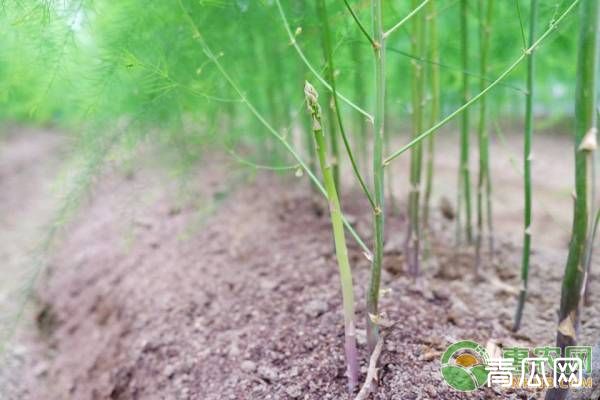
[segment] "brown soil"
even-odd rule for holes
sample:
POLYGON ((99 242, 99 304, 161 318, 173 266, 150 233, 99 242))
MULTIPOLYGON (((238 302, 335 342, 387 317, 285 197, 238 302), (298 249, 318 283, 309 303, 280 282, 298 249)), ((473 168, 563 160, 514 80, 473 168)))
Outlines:
POLYGON ((0 349, 6 347, 6 352, 0 355, 0 399, 26 399, 27 388, 23 383, 24 360, 28 350, 30 339, 34 332, 30 307, 25 309, 17 327, 17 321, 31 277, 35 272, 32 268, 31 257, 39 243, 39 238, 44 235, 47 228, 46 224, 51 216, 55 206, 54 179, 60 169, 66 146, 66 139, 55 132, 9 127, 4 127, 0 141, 0 211, 0 300, 0 349), (9 345, 4 343, 7 336, 14 336, 18 338, 9 345))
MULTIPOLYGON (((225 167, 199 170, 184 190, 160 169, 143 167, 133 173, 108 172, 74 222, 53 257, 38 293, 37 336, 26 359, 28 368, 22 381, 30 399, 351 399, 345 388, 340 287, 328 219, 315 212, 324 205, 309 194, 306 185, 264 173, 254 179, 225 167)), ((403 215, 388 216, 387 259, 381 285, 392 290, 381 301, 381 308, 394 326, 388 329, 380 362, 379 385, 372 399, 500 399, 527 398, 526 394, 483 389, 471 394, 458 394, 441 381, 438 358, 449 343, 466 338, 497 345, 548 345, 553 342, 565 249, 536 248, 533 258, 530 295, 521 332, 517 336, 509 332, 516 300, 520 254, 516 238, 498 240, 496 252, 483 264, 483 280, 473 278, 473 248, 452 246, 453 224, 436 211, 428 259, 423 264, 423 276, 415 283, 406 277, 401 249, 405 230, 403 215)), ((355 245, 351 246, 358 307, 358 323, 362 366, 366 368, 364 296, 369 264, 355 245)), ((584 311, 581 343, 591 343, 600 327, 598 316, 600 277, 593 278, 592 306, 584 311)), ((363 237, 370 237, 367 207, 351 194, 344 196, 343 207, 363 237)))

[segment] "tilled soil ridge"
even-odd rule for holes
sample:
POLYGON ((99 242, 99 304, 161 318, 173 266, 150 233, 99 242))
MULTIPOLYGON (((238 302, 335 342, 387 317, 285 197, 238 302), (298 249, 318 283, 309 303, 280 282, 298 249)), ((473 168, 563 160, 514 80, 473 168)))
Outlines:
MULTIPOLYGON (((285 183, 268 174, 229 193, 217 175, 206 174, 198 183, 198 195, 204 202, 180 202, 172 184, 140 174, 132 178, 118 177, 102 184, 94 194, 94 200, 76 220, 55 257, 40 291, 40 346, 46 350, 44 381, 34 398, 47 399, 348 399, 344 374, 343 329, 339 280, 328 219, 316 210, 323 206, 303 185, 285 183)), ((452 341, 469 338, 484 344, 552 344, 562 260, 536 257, 532 271, 532 287, 523 330, 517 337, 509 333, 517 283, 519 251, 509 244, 500 245, 492 262, 486 262, 483 281, 472 278, 472 249, 456 250, 449 239, 450 223, 439 221, 429 247, 430 259, 423 264, 424 276, 415 283, 405 277, 401 246, 405 230, 402 216, 389 216, 387 257, 382 286, 392 290, 382 298, 381 308, 394 326, 389 328, 380 362, 379 383, 373 399, 472 399, 525 398, 523 394, 482 389, 470 394, 457 393, 441 381, 439 357, 452 341)), ((366 371, 364 293, 368 276, 368 263, 354 244, 352 252, 363 379, 366 371)), ((368 237, 370 229, 365 205, 349 202, 343 205, 359 232, 368 237)), ((584 316, 584 329, 593 329, 598 322, 584 316)))

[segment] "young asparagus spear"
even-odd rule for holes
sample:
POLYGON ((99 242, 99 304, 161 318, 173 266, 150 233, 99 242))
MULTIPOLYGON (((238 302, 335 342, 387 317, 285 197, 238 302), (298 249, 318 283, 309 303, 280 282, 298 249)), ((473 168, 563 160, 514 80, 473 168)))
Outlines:
POLYGON ((352 278, 347 249, 339 199, 333 173, 333 167, 327 152, 326 141, 321 119, 321 109, 318 102, 318 94, 313 86, 306 81, 304 91, 307 104, 311 117, 316 148, 329 204, 330 215, 334 237, 336 254, 340 275, 342 290, 345 331, 345 347, 348 382, 351 391, 356 387, 358 380, 358 361, 355 326, 354 298, 352 278))

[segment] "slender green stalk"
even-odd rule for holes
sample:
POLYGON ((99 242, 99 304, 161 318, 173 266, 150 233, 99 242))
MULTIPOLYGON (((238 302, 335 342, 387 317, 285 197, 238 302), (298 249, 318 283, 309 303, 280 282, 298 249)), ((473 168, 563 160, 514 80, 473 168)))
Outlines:
MULTIPOLYGON (((487 76, 482 76, 478 73, 473 73, 473 72, 464 70, 460 67, 454 66, 439 62, 436 62, 429 58, 421 58, 414 55, 409 52, 404 51, 397 48, 386 45, 386 50, 393 53, 398 54, 407 58, 412 59, 424 64, 435 65, 445 70, 466 73, 471 77, 482 80, 486 82, 492 82, 495 80, 487 76)), ((525 90, 517 86, 507 83, 499 82, 497 86, 506 88, 518 93, 526 94, 525 90)), ((552 125, 551 120, 547 124, 552 125)))
MULTIPOLYGON (((597 173, 596 160, 597 156, 595 149, 593 155, 589 159, 591 174, 592 184, 590 200, 591 202, 591 208, 595 217, 588 237, 586 253, 586 278, 584 288, 584 302, 586 306, 591 306, 590 290, 589 290, 591 278, 591 265, 593 257, 593 251, 597 233, 598 227, 600 223, 600 209, 597 203, 598 199, 596 186, 597 182, 597 173)), ((596 109, 597 119, 600 115, 600 109, 598 106, 596 109)))
MULTIPOLYGON (((394 175, 392 170, 387 171, 386 177, 386 188, 389 204, 388 208, 390 215, 395 215, 397 208, 395 192, 394 187, 394 175)), ((385 101, 385 118, 384 125, 387 127, 392 126, 389 122, 390 115, 389 110, 390 104, 390 100, 389 96, 386 96, 385 101)), ((390 129, 386 129, 384 137, 384 151, 389 151, 391 148, 391 133, 392 133, 390 129)))
MULTIPOLYGON (((409 274, 413 277, 417 277, 419 269, 420 237, 421 236, 419 214, 421 183, 422 151, 422 147, 420 143, 411 149, 410 181, 410 187, 408 203, 409 205, 408 215, 409 213, 408 229, 405 244, 405 251, 409 274)), ((424 71, 421 64, 414 60, 412 62, 412 78, 411 82, 412 100, 412 123, 413 137, 416 137, 423 129, 423 113, 424 71)), ((425 26, 425 15, 423 13, 413 20, 412 30, 412 52, 419 57, 423 57, 425 26)), ((414 9, 418 5, 418 0, 412 0, 414 9)))
POLYGON ((349 0, 343 0, 346 7, 348 11, 349 11, 355 22, 358 26, 363 35, 367 38, 372 47, 375 47, 376 45, 373 39, 364 26, 356 14, 353 10, 348 1, 349 0))
MULTIPOLYGON (((597 119, 596 112, 597 96, 596 92, 599 48, 600 3, 596 0, 582 0, 580 10, 580 28, 576 91, 575 114, 576 121, 575 134, 575 200, 571 241, 562 286, 557 335, 557 347, 564 351, 566 346, 572 346, 576 344, 579 321, 582 286, 585 280, 585 253, 588 221, 589 203, 588 161, 595 148, 595 137, 597 129, 597 119)), ((561 389, 551 389, 546 396, 546 400, 562 400, 566 398, 567 390, 561 389)))
MULTIPOLYGON (((275 101, 274 86, 271 81, 271 65, 267 62, 271 57, 264 35, 268 32, 264 30, 259 30, 258 34, 252 35, 249 29, 249 41, 253 45, 255 53, 261 55, 257 61, 259 66, 257 76, 253 77, 264 89, 260 95, 256 100, 258 106, 265 110, 265 114, 270 120, 275 129, 280 129, 280 123, 278 115, 275 111, 277 108, 277 102, 275 101)), ((265 160, 269 163, 275 163, 279 161, 275 150, 276 144, 272 137, 266 136, 260 145, 261 151, 265 156, 265 160)), ((260 122, 256 120, 256 125, 255 129, 260 130, 260 122)))
MULTIPOLYGON (((600 222, 600 209, 598 208, 597 201, 598 201, 596 187, 597 182, 596 151, 597 143, 594 143, 594 147, 593 152, 588 155, 588 167, 590 171, 591 186, 590 195, 590 215, 594 215, 593 223, 591 225, 586 245, 586 252, 585 265, 586 277, 583 292, 584 303, 587 307, 591 305, 590 290, 589 290, 591 278, 591 266, 593 255, 594 246, 599 222, 600 222)), ((600 114, 600 110, 597 106, 596 111, 596 118, 600 114)), ((597 139, 597 132, 593 139, 597 139)))
POLYGON ((413 10, 406 16, 400 21, 387 31, 383 34, 383 38, 385 39, 390 35, 397 30, 405 23, 423 8, 431 0, 425 0, 420 3, 414 3, 413 1, 413 10))
MULTIPOLYGON (((283 136, 276 131, 250 101, 237 83, 225 69, 222 64, 204 39, 198 27, 187 10, 183 5, 182 0, 177 1, 180 8, 184 13, 190 25, 194 38, 198 43, 202 50, 208 58, 216 67, 219 72, 251 112, 267 130, 285 149, 297 162, 323 195, 327 197, 327 192, 319 180, 306 164, 297 152, 283 136)), ((367 258, 372 258, 372 253, 342 213, 342 219, 345 227, 361 248, 367 258)))
MULTIPOLYGON (((432 62, 430 66, 430 77, 429 81, 431 88, 431 97, 430 124, 432 127, 439 118, 440 112, 440 98, 441 94, 440 77, 440 66, 439 43, 437 23, 437 19, 436 0, 434 0, 429 3, 427 19, 429 23, 430 58, 432 62)), ((428 136, 427 147, 426 179, 423 203, 423 226, 424 230, 429 230, 429 222, 430 202, 433 185, 434 169, 435 147, 435 136, 428 136)))
POLYGON ((494 80, 482 91, 473 97, 467 102, 415 138, 410 141, 399 149, 384 159, 384 166, 388 166, 391 162, 419 142, 431 135, 435 133, 443 126, 459 115, 483 97, 491 90, 497 86, 509 75, 513 72, 528 55, 542 43, 546 40, 549 35, 554 32, 567 15, 569 15, 572 11, 582 0, 574 0, 565 10, 561 15, 550 23, 548 28, 544 33, 494 80))
MULTIPOLYGON (((478 133, 479 159, 479 174, 477 190, 477 230, 475 274, 479 273, 481 262, 481 250, 484 231, 484 199, 488 209, 487 218, 491 220, 491 213, 490 209, 491 205, 490 193, 491 189, 490 179, 489 154, 489 140, 487 122, 487 115, 486 98, 482 98, 480 102, 480 109, 478 133)), ((494 1, 479 0, 480 34, 480 74, 482 77, 487 74, 491 27, 494 1), (487 3, 487 11, 484 15, 486 5, 487 3)), ((480 90, 484 90, 486 82, 483 78, 480 81, 480 90)), ((488 221, 488 228, 492 222, 488 221)))
MULTIPOLYGON (((460 241, 461 222, 462 208, 464 202, 464 226, 468 243, 472 242, 471 213, 471 186, 469 160, 469 111, 467 108, 462 114, 461 126, 460 149, 459 182, 457 200, 457 241, 460 241)), ((468 0, 460 0, 460 34, 461 50, 462 68, 466 71, 469 65, 468 17, 468 0)), ((462 77, 462 95, 463 105, 469 102, 469 75, 463 72, 462 77)))
MULTIPOLYGON (((354 136, 356 137, 355 144, 355 154, 357 158, 357 163, 360 167, 361 171, 367 180, 369 179, 369 168, 368 163, 369 159, 367 150, 368 146, 368 127, 367 122, 363 115, 354 112, 355 119, 354 120, 355 132, 354 136)), ((359 104, 364 104, 367 97, 365 83, 362 77, 362 72, 364 67, 364 63, 361 51, 361 44, 357 39, 352 46, 352 57, 355 70, 354 77, 354 94, 359 104)))
POLYGON ((341 190, 340 177, 340 160, 338 144, 336 113, 336 106, 334 98, 335 87, 334 76, 335 72, 333 63, 329 25, 326 6, 324 0, 316 0, 317 13, 321 23, 321 34, 323 53, 326 61, 325 74, 325 79, 331 88, 331 92, 328 92, 326 96, 326 112, 331 150, 332 160, 332 171, 335 182, 335 186, 337 190, 341 190))
POLYGON ((586 268, 586 276, 583 295, 585 304, 587 306, 591 305, 590 292, 589 288, 591 279, 591 264, 593 256, 593 250, 599 223, 600 221, 600 209, 596 211, 593 224, 589 234, 588 239, 586 251, 586 258, 585 262, 586 268))
POLYGON ((383 256, 384 234, 384 167, 382 162, 385 131, 385 46, 383 32, 382 0, 371 0, 372 12, 373 38, 376 45, 373 47, 375 59, 375 104, 373 162, 374 194, 375 205, 374 214, 374 254, 367 297, 367 337, 370 354, 375 347, 379 336, 379 329, 374 320, 378 315, 378 305, 380 286, 380 279, 383 256))
MULTIPOLYGON (((524 227, 522 257, 521 270, 521 286, 513 330, 517 331, 520 327, 523 310, 527 295, 531 245, 532 198, 531 167, 532 155, 531 151, 533 131, 533 110, 535 59, 533 51, 528 58, 527 65, 527 78, 526 89, 527 87, 525 118, 524 149, 523 161, 524 165, 524 227)), ((531 0, 531 4, 529 34, 529 43, 533 42, 535 35, 538 5, 538 0, 531 0)))
POLYGON ((329 203, 329 207, 342 290, 345 333, 345 348, 349 389, 352 391, 358 383, 358 356, 356 340, 353 283, 345 237, 340 204, 333 174, 333 166, 327 152, 326 141, 321 119, 321 111, 318 101, 318 95, 315 89, 307 81, 304 90, 308 108, 311 115, 316 148, 329 203))

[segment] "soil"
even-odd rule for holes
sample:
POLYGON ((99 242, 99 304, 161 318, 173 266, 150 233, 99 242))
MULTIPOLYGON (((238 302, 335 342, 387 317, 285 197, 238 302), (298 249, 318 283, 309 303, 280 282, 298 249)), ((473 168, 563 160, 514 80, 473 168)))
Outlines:
MULTIPOLYGON (((329 225, 322 200, 311 194, 305 181, 267 173, 251 174, 214 155, 183 186, 166 170, 140 162, 134 171, 109 168, 62 238, 37 289, 34 334, 17 340, 28 349, 22 357, 21 391, 8 392, 7 398, 23 399, 349 399, 344 375, 342 314, 340 287, 329 225)), ((565 256, 564 223, 570 210, 558 208, 534 228, 548 234, 541 235, 532 257, 530 293, 521 331, 516 335, 510 331, 516 301, 520 256, 517 211, 509 211, 508 200, 518 204, 518 181, 505 164, 496 183, 498 221, 495 253, 485 255, 480 279, 473 276, 474 248, 453 245, 454 222, 445 218, 437 207, 434 213, 427 258, 422 265, 422 276, 415 282, 406 276, 402 248, 406 219, 400 212, 387 217, 386 265, 382 275, 382 287, 391 291, 381 299, 381 309, 394 325, 385 330, 385 346, 379 361, 379 383, 371 399, 512 399, 541 398, 542 393, 483 390, 461 395, 441 380, 439 358, 449 343, 468 338, 491 347, 551 345, 554 341, 557 308, 565 256)), ((369 263, 350 239, 363 379, 367 370, 364 302, 369 263)), ((583 313, 580 343, 597 342, 600 276, 593 274, 591 304, 583 313)), ((368 209, 356 192, 342 196, 345 212, 362 237, 371 237, 368 209)), ((536 187, 547 204, 561 204, 568 178, 542 180, 536 187)), ((444 177, 452 171, 450 151, 441 156, 440 198, 452 184, 444 177)), ((549 148, 543 153, 553 157, 564 150, 565 139, 549 137, 539 141, 549 148)), ((568 170, 568 157, 547 160, 547 175, 568 170)), ((499 164, 505 160, 500 146, 496 148, 499 164)))
POLYGON ((27 129, 20 127, 5 127, 0 138, 0 211, 0 277, 0 358, 0 399, 26 399, 27 388, 23 381, 23 372, 29 345, 35 335, 31 305, 23 310, 24 299, 29 291, 28 286, 35 271, 32 267, 32 256, 39 244, 40 237, 44 236, 55 206, 55 178, 59 171, 67 149, 67 139, 58 133, 49 130, 27 129), (5 339, 10 336, 18 339, 6 346, 5 339), (1 352, 5 346, 7 351, 1 352))

